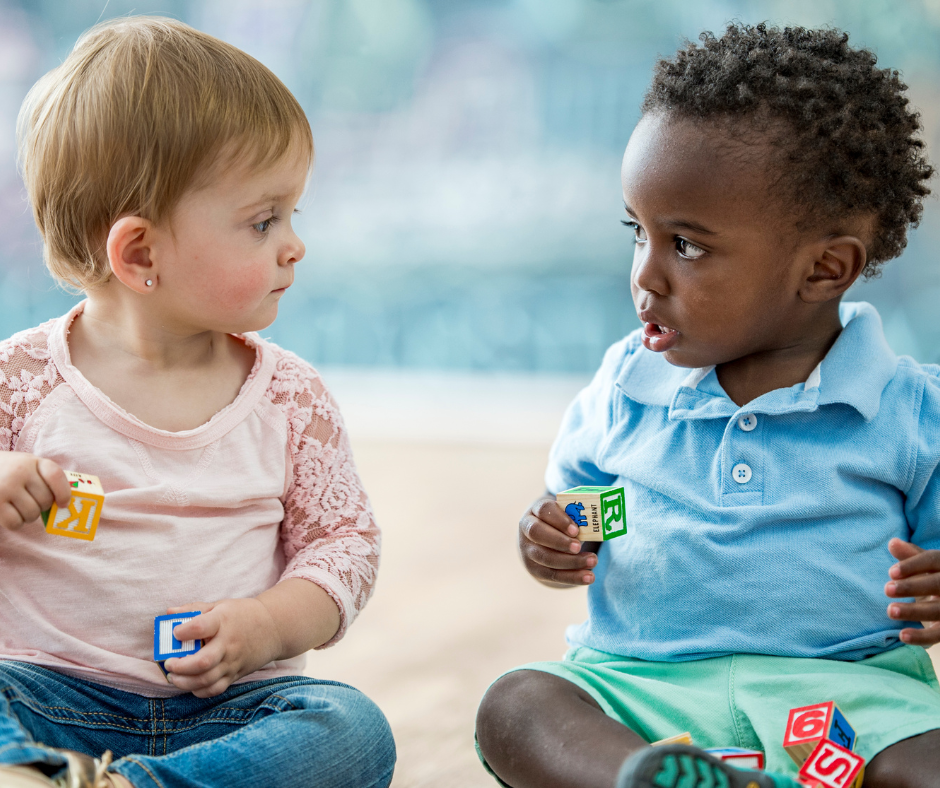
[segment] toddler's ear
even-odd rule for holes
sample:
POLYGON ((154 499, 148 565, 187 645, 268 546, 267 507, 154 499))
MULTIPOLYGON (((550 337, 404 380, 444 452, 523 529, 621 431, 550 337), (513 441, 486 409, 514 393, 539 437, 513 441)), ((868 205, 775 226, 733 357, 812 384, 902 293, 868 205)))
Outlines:
POLYGON ((825 239, 820 242, 816 252, 812 272, 804 281, 799 293, 802 300, 807 303, 822 303, 842 296, 845 292, 856 280, 864 268, 867 260, 867 251, 863 242, 857 236, 843 235, 825 239))
POLYGON ((147 285, 148 280, 152 283, 156 277, 151 256, 151 248, 153 232, 153 226, 150 221, 136 216, 126 216, 117 220, 110 229, 107 240, 107 254, 112 274, 127 287, 139 293, 152 292, 152 285, 147 285))

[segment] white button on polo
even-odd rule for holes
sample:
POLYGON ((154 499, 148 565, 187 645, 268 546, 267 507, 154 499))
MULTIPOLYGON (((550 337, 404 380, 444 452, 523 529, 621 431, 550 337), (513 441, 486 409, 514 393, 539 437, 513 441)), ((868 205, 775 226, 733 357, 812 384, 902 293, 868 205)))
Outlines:
POLYGON ((749 432, 756 428, 757 424, 756 416, 752 414, 746 414, 740 416, 737 421, 738 426, 742 431, 749 432))
POLYGON ((746 483, 752 478, 752 470, 747 464, 739 463, 732 468, 732 476, 735 482, 742 484, 746 483))

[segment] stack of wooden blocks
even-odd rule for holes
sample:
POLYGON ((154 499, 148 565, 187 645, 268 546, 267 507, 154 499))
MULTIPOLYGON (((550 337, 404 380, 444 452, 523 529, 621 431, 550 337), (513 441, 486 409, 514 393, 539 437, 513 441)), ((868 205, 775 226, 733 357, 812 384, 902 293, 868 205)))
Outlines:
POLYGON ((865 762, 863 758, 854 752, 856 734, 834 701, 824 703, 791 709, 788 719, 783 746, 795 763, 800 766, 799 777, 803 785, 809 788, 862 788, 865 762))

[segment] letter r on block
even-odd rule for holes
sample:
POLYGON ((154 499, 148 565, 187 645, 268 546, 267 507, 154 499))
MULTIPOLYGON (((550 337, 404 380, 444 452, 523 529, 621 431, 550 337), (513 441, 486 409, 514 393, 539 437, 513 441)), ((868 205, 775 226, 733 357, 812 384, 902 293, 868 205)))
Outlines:
POLYGON ((622 501, 618 492, 608 497, 602 497, 601 501, 602 515, 602 520, 606 533, 614 532, 622 530, 624 515, 622 501))

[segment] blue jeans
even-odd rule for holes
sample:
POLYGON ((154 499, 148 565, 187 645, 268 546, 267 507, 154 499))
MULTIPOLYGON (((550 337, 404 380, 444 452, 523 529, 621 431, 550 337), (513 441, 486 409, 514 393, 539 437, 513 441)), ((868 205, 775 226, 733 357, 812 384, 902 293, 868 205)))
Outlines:
POLYGON ((391 729, 379 708, 360 692, 344 684, 301 677, 290 677, 235 685, 217 697, 202 700, 189 693, 171 698, 149 698, 76 679, 35 665, 0 660, 0 765, 36 764, 52 774, 65 760, 51 748, 71 749, 97 757, 109 749, 116 759, 111 769, 128 779, 136 788, 150 788, 282 786, 286 788, 385 788, 391 781, 396 755, 391 729))

